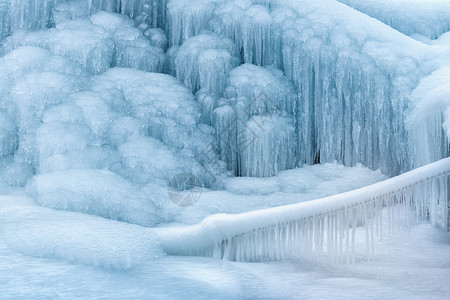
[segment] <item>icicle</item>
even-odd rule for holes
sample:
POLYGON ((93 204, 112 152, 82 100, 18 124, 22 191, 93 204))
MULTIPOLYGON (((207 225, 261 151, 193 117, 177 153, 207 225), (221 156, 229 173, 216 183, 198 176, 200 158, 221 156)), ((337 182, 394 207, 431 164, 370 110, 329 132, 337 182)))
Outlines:
POLYGON ((362 206, 363 210, 364 226, 366 238, 366 255, 369 262, 370 258, 370 249, 369 242, 370 244, 369 237, 369 227, 368 208, 368 204, 366 203, 365 202, 362 206))
POLYGON ((351 216, 352 222, 352 236, 351 241, 352 246, 351 251, 352 262, 354 265, 355 261, 356 254, 355 252, 356 234, 356 229, 358 217, 358 214, 359 206, 355 206, 353 207, 352 208, 352 218, 351 216))

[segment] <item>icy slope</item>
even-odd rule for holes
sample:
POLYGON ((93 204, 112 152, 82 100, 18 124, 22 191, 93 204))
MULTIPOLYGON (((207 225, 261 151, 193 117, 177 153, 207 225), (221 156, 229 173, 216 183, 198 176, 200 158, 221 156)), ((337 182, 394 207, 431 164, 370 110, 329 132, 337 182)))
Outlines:
POLYGON ((379 0, 339 0, 339 1, 383 22, 392 27, 407 35, 418 34, 425 36, 432 39, 436 39, 442 34, 450 30, 450 3, 445 0, 393 0, 389 1, 379 0))

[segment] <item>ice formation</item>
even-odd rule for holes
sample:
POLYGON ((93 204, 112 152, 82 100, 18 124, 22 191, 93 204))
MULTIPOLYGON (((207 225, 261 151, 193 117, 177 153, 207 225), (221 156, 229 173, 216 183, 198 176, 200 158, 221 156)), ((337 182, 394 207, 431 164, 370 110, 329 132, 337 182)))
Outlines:
POLYGON ((272 176, 283 170, 293 168, 298 162, 296 154, 297 141, 294 116, 297 97, 294 88, 281 71, 271 68, 265 68, 249 64, 244 64, 230 71, 229 85, 226 89, 224 98, 219 101, 218 106, 213 113, 214 124, 219 142, 221 156, 235 174, 243 176, 254 176, 259 177, 272 176))
MULTIPOLYGON (((220 188, 222 176, 269 177, 301 165, 336 161, 347 166, 361 164, 389 175, 395 175, 448 156, 450 119, 448 78, 450 61, 448 23, 445 19, 447 6, 434 18, 423 18, 415 7, 396 14, 393 3, 376 11, 371 0, 366 12, 394 27, 408 34, 416 33, 412 39, 385 24, 334 0, 75 0, 7 0, 0 2, 0 172, 6 185, 23 187, 41 205, 61 210, 70 210, 151 227, 166 220, 159 214, 173 204, 161 202, 160 193, 177 174, 191 173, 206 187, 220 188), (401 19, 408 14, 423 21, 426 27, 401 19)), ((381 205, 412 203, 429 192, 419 184, 417 190, 394 188, 394 196, 377 195, 367 201, 314 215, 315 203, 305 208, 317 218, 274 223, 270 229, 251 228, 242 238, 222 237, 210 250, 233 259, 254 260, 257 234, 266 242, 300 229, 306 232, 305 245, 319 249, 325 244, 335 253, 342 250, 336 239, 350 243, 349 228, 361 221, 368 229, 368 213, 378 212, 381 205), (324 226, 329 226, 331 235, 323 237, 324 226)), ((428 211, 434 224, 442 224, 445 213, 440 203, 420 201, 414 204, 422 218, 428 211)), ((442 173, 426 180, 439 191, 430 198, 440 200, 446 183, 441 182, 442 173)), ((218 217, 213 217, 202 224, 209 224, 223 221, 218 217)), ((262 252, 272 258, 276 250, 267 249, 262 252)), ((434 13, 440 1, 428 6, 434 13)), ((342 1, 356 6, 363 1, 342 1)), ((255 214, 255 224, 265 217, 255 214)), ((284 218, 291 213, 281 209, 284 218)))
MULTIPOLYGON (((1 87, 0 140, 4 180, 12 186, 23 186, 28 183, 27 191, 40 205, 87 213, 146 226, 153 226, 160 221, 154 204, 161 201, 155 196, 144 195, 139 189, 157 183, 164 186, 177 173, 189 172, 197 176, 205 186, 209 186, 215 179, 203 170, 202 164, 207 165, 208 161, 201 162, 194 157, 215 142, 212 128, 199 122, 201 115, 192 92, 171 76, 152 72, 161 71, 165 60, 164 37, 160 31, 153 32, 155 45, 144 35, 143 31, 134 27, 133 21, 121 15, 98 11, 85 19, 62 20, 55 28, 38 31, 17 31, 3 40, 0 75, 1 87)), ((215 167, 217 175, 224 171, 215 167)))
POLYGON ((204 92, 216 98, 222 96, 230 70, 234 67, 238 65, 237 51, 231 40, 221 38, 216 35, 205 32, 186 40, 176 51, 173 64, 176 68, 172 71, 183 84, 194 92, 204 88, 204 92))

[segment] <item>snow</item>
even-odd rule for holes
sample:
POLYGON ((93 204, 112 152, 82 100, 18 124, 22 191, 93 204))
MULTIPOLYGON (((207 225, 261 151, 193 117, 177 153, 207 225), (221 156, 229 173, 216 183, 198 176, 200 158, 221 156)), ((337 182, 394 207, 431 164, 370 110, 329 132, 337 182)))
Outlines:
MULTIPOLYGON (((3 251, 6 244, 10 249, 22 254, 30 260, 31 257, 42 257, 63 260, 76 264, 90 265, 113 270, 129 269, 147 260, 163 256, 163 252, 158 246, 156 235, 143 227, 119 222, 115 222, 82 214, 67 212, 59 212, 37 206, 28 198, 20 197, 2 197, 2 206, 1 210, 2 228, 1 237, 3 251)), ((99 184, 98 180, 90 184, 99 184)), ((7 287, 2 285, 2 290, 7 287)))
POLYGON ((407 35, 420 34, 429 38, 435 39, 444 33, 450 30, 450 24, 449 20, 450 14, 450 5, 448 1, 442 0, 420 1, 422 0, 397 0, 393 1, 371 0, 338 0, 364 13, 381 21, 407 35))
POLYGON ((67 210, 102 216, 104 218, 138 224, 144 226, 152 226, 159 222, 153 202, 144 193, 140 192, 138 186, 134 185, 113 172, 105 170, 80 169, 76 170, 71 170, 57 171, 35 176, 33 180, 27 185, 27 193, 33 197, 39 205, 55 209, 67 210))
MULTIPOLYGON (((450 236, 428 224, 412 225, 409 231, 403 218, 399 218, 395 235, 385 235, 383 244, 377 244, 375 256, 370 263, 365 261, 365 250, 357 252, 358 263, 354 265, 324 265, 301 259, 290 259, 274 262, 239 263, 199 257, 167 256, 161 252, 156 235, 158 228, 150 229, 129 224, 71 212, 55 211, 35 205, 31 199, 18 195, 0 197, 1 230, 0 235, 0 275, 1 298, 22 297, 41 297, 49 299, 61 297, 103 297, 144 298, 150 295, 157 297, 174 299, 193 298, 245 298, 252 297, 321 299, 332 297, 338 299, 378 299, 383 296, 409 298, 445 299, 450 292, 447 286, 450 236), (45 238, 38 234, 44 232, 45 238)), ((317 165, 284 173, 276 177, 278 184, 296 186, 298 182, 321 183, 307 197, 316 197, 325 192, 332 193, 355 187, 355 178, 361 178, 362 185, 382 179, 383 175, 370 172, 364 168, 345 168, 341 166, 317 165)), ((238 195, 234 206, 227 203, 223 206, 238 211, 241 204, 254 203, 250 210, 259 206, 260 200, 249 201, 252 196, 238 195)), ((250 186, 267 186, 267 178, 233 178, 239 188, 248 185, 240 182, 252 180, 260 182, 250 186)), ((356 232, 358 249, 364 249, 365 233, 359 228, 356 232)), ((267 204, 273 200, 284 201, 283 197, 268 194, 267 204)), ((218 197, 209 197, 206 192, 198 204, 218 197)), ((292 194, 301 198, 302 193, 292 194)))

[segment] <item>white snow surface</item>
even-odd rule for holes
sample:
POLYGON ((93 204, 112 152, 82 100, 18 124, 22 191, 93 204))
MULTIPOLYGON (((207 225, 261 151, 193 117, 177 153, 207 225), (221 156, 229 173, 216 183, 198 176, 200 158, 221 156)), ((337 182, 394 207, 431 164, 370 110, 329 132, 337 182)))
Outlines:
POLYGON ((418 34, 425 36, 432 39, 436 39, 442 34, 450 30, 450 3, 445 0, 394 0, 390 1, 378 0, 338 0, 368 15, 381 21, 407 35, 418 34))
MULTIPOLYGON (((158 245, 157 233, 164 228, 148 228, 72 212, 56 211, 38 206, 17 191, 0 197, 0 262, 0 286, 2 290, 1 299, 9 299, 14 297, 54 299, 80 297, 117 297, 129 299, 141 299, 149 296, 168 299, 205 298, 254 298, 321 299, 325 298, 346 299, 378 299, 384 296, 394 297, 398 299, 444 299, 450 294, 446 280, 450 274, 450 235, 426 224, 413 225, 409 231, 405 226, 406 220, 399 217, 395 234, 384 235, 384 242, 377 245, 376 256, 369 262, 364 261, 364 251, 356 253, 359 258, 356 265, 325 265, 298 258, 275 262, 240 263, 197 257, 164 256, 158 245)), ((208 205, 216 211, 222 202, 223 212, 236 212, 318 197, 356 187, 358 177, 361 186, 380 180, 385 176, 361 167, 348 169, 338 165, 324 165, 283 172, 274 179, 236 178, 226 184, 230 192, 220 197, 218 192, 205 192, 197 204, 208 205), (265 191, 258 188, 259 196, 253 191, 253 187, 266 187, 265 191), (299 182, 303 183, 303 193, 299 188, 299 182), (216 203, 207 203, 215 198, 216 203)), ((365 241, 365 233, 361 230, 357 230, 357 250, 365 241)), ((196 209, 194 205, 186 216, 194 217, 190 222, 196 222, 201 216, 196 217, 191 211, 196 209)))

